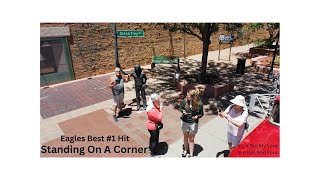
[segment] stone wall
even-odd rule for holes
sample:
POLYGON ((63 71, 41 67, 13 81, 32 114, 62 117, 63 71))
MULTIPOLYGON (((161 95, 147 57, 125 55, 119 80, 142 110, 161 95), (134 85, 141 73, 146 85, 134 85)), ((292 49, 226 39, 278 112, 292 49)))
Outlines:
MULTIPOLYGON (((172 55, 182 57, 185 55, 188 56, 202 53, 202 41, 195 37, 177 32, 170 33, 169 31, 154 23, 117 23, 117 30, 144 30, 146 36, 142 38, 118 38, 118 52, 120 64, 124 69, 133 67, 136 64, 146 65, 151 63, 151 59, 153 55, 172 55), (185 51, 184 48, 184 41, 185 43, 185 51)), ((112 72, 115 67, 115 51, 112 24, 110 23, 40 23, 41 27, 70 27, 71 36, 68 39, 72 61, 76 79, 112 72)), ((268 33, 264 30, 252 33, 245 36, 243 41, 236 41, 233 46, 243 45, 243 43, 250 43, 258 39, 266 38, 268 33)), ((219 34, 227 34, 222 31, 211 36, 211 44, 208 51, 218 50, 219 48, 218 38, 219 34)), ((222 49, 230 46, 228 45, 222 45, 222 49)))

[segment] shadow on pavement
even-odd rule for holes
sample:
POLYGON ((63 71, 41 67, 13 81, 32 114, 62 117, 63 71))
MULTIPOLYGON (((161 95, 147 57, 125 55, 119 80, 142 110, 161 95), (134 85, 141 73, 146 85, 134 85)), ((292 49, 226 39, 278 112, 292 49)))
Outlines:
POLYGON ((121 112, 119 112, 119 117, 125 118, 129 118, 129 116, 130 116, 132 112, 132 108, 125 108, 124 110, 123 108, 121 112))
POLYGON ((203 150, 202 146, 198 144, 194 144, 194 156, 198 156, 199 153, 203 151, 203 150))
MULTIPOLYGON (((204 104, 209 106, 205 109, 205 113, 215 115, 217 114, 217 108, 221 108, 223 110, 229 105, 231 104, 230 101, 232 99, 237 95, 243 95, 248 103, 250 98, 250 94, 256 94, 254 93, 263 94, 270 93, 271 89, 271 82, 266 81, 262 80, 263 74, 257 73, 255 68, 251 67, 246 67, 244 73, 245 74, 236 74, 236 66, 229 63, 221 62, 208 62, 207 70, 207 74, 213 75, 221 79, 225 79, 233 81, 235 85, 234 90, 223 95, 215 98, 211 98, 205 97, 201 99, 204 104)), ((149 83, 148 87, 146 90, 147 95, 155 92, 158 93, 162 92, 161 98, 163 98, 166 104, 165 105, 172 104, 176 109, 178 105, 184 97, 184 96, 180 94, 174 84, 174 75, 176 70, 176 66, 158 66, 155 68, 146 70, 148 78, 151 77, 156 80, 149 83)), ((191 75, 196 75, 200 73, 200 62, 195 62, 190 59, 186 59, 180 66, 181 70, 181 79, 191 75)))
POLYGON ((157 148, 158 149, 157 153, 158 151, 157 155, 165 155, 168 151, 168 144, 165 142, 159 142, 157 148))
POLYGON ((222 151, 217 153, 216 156, 217 157, 221 156, 223 153, 223 157, 228 157, 230 153, 230 150, 224 150, 222 151))

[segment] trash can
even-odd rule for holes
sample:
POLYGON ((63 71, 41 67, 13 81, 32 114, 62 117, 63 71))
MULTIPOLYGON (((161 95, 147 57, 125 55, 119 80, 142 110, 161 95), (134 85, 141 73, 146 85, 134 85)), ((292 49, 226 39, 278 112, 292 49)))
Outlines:
POLYGON ((240 58, 236 58, 238 59, 236 73, 239 74, 244 74, 245 67, 246 59, 245 57, 238 57, 240 58))

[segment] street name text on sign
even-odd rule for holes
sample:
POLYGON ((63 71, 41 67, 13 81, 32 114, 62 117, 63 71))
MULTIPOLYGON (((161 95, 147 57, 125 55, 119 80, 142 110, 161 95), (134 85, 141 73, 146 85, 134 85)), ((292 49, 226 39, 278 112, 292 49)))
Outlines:
POLYGON ((118 30, 117 33, 117 37, 144 37, 144 31, 142 30, 118 30))
POLYGON ((229 35, 220 35, 219 38, 220 43, 224 43, 227 44, 231 43, 232 40, 233 42, 233 36, 229 35))

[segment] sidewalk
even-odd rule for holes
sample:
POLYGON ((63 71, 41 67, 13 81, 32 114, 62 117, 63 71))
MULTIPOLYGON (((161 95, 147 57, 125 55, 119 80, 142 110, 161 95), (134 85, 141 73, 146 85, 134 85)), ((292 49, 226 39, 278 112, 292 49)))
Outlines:
MULTIPOLYGON (((41 114, 40 121, 40 145, 63 147, 70 145, 74 147, 88 147, 93 145, 102 149, 106 146, 147 147, 149 143, 149 133, 146 128, 146 121, 147 119, 145 111, 136 111, 136 105, 131 101, 135 98, 134 81, 132 80, 125 84, 125 103, 128 104, 124 111, 124 116, 119 118, 119 122, 113 122, 111 107, 112 98, 111 91, 106 87, 106 83, 111 74, 107 74, 94 77, 91 79, 82 79, 71 82, 53 86, 47 89, 40 89, 41 114), (61 135, 70 136, 121 136, 127 135, 130 140, 126 142, 61 142, 61 135)), ((195 139, 197 157, 216 157, 217 153, 227 149, 228 147, 226 140, 226 120, 218 117, 215 110, 217 106, 224 108, 229 104, 229 100, 237 94, 245 94, 247 102, 249 101, 248 96, 253 93, 268 92, 268 82, 261 81, 261 76, 255 73, 254 69, 248 68, 245 74, 241 76, 234 74, 236 61, 235 53, 240 52, 248 52, 250 45, 238 47, 233 47, 231 54, 231 61, 225 60, 217 60, 218 56, 218 51, 209 52, 208 65, 208 72, 219 72, 220 75, 232 78, 236 83, 234 91, 217 98, 203 98, 205 114, 199 121, 199 131, 195 139)), ((169 65, 157 65, 155 69, 150 70, 150 65, 142 67, 146 70, 148 77, 146 95, 156 92, 160 93, 165 105, 164 110, 164 129, 161 130, 160 139, 164 148, 163 157, 180 157, 183 141, 183 137, 180 127, 180 118, 181 113, 175 108, 182 96, 175 89, 173 85, 173 77, 175 70, 175 66, 169 65)), ((85 153, 84 157, 148 157, 149 153, 121 153, 117 154, 111 153, 85 153)), ((201 59, 201 54, 189 57, 181 62, 181 68, 191 72, 197 69, 201 59)), ((42 152, 41 157, 83 157, 76 154, 43 154, 42 152)), ((254 128, 263 118, 256 115, 249 117, 250 128, 254 128)), ((229 48, 220 51, 220 57, 227 59, 229 54, 229 48)))
MULTIPOLYGON (((195 156, 200 157, 224 157, 223 152, 228 149, 227 134, 226 130, 227 126, 227 122, 224 118, 216 117, 207 122, 201 125, 195 138, 195 148, 194 152, 195 156)), ((168 148, 167 153, 161 157, 181 157, 183 141, 183 137, 171 144, 170 143, 168 148)), ((249 115, 248 119, 249 127, 248 131, 245 131, 244 138, 257 126, 264 120, 263 110, 260 107, 256 106, 254 111, 261 113, 261 116, 257 117, 249 115)), ((267 100, 264 96, 263 101, 267 103, 267 100)), ((266 103, 262 105, 267 105, 266 103)))
MULTIPOLYGON (((222 62, 229 63, 233 65, 236 65, 237 63, 237 58, 236 54, 239 53, 248 53, 250 48, 253 47, 253 44, 249 44, 244 46, 232 47, 231 49, 230 60, 229 62, 229 58, 230 48, 222 49, 220 51, 220 59, 218 59, 219 55, 219 50, 214 51, 210 51, 208 54, 208 63, 211 62, 215 62, 217 63, 222 62)), ((201 62, 202 54, 196 54, 198 55, 189 56, 188 59, 192 59, 201 62)), ((247 61, 246 61, 246 66, 249 66, 251 62, 247 61)))

